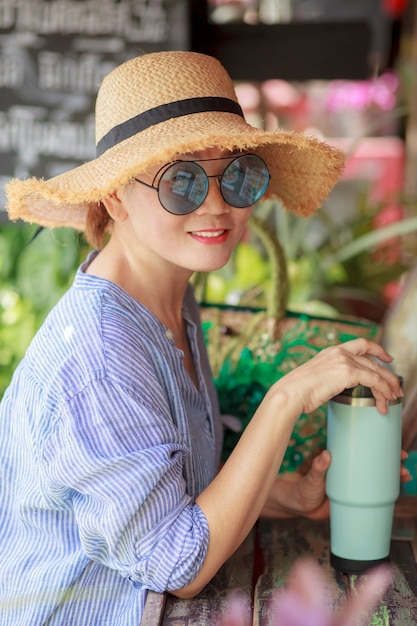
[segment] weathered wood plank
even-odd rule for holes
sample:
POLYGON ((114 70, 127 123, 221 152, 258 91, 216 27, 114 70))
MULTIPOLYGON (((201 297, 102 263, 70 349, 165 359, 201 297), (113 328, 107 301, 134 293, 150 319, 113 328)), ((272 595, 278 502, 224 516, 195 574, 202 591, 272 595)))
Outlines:
POLYGON ((148 591, 147 597, 144 611, 141 622, 145 626, 161 626, 163 618, 163 616, 166 600, 166 593, 159 593, 152 591, 148 591))
POLYGON ((404 518, 411 518, 415 521, 417 518, 417 495, 401 494, 398 499, 395 505, 395 517, 404 518))
POLYGON ((162 626, 214 626, 218 620, 219 616, 225 613, 228 601, 238 592, 246 608, 247 620, 247 626, 252 623, 252 608, 254 553, 254 533, 252 532, 236 552, 223 566, 218 573, 200 594, 192 599, 182 600, 168 594, 165 609, 162 626))
MULTIPOLYGON (((335 609, 343 605, 346 594, 354 593, 361 580, 359 576, 347 576, 333 570, 329 561, 330 546, 328 521, 314 522, 307 520, 265 520, 258 523, 258 533, 253 532, 239 549, 223 567, 200 595, 190 600, 180 600, 169 594, 149 593, 143 623, 147 626, 215 626, 219 616, 225 612, 228 601, 236 592, 240 594, 245 604, 248 626, 252 623, 252 601, 255 607, 252 626, 270 626, 274 624, 271 612, 271 599, 275 591, 286 583, 290 569, 295 560, 301 556, 310 555, 320 564, 328 581, 328 602, 335 609), (254 594, 252 598, 254 581, 256 582, 254 594)), ((369 626, 410 626, 417 623, 417 572, 412 540, 392 540, 391 557, 395 575, 392 585, 369 621, 369 626)), ((416 528, 414 519, 407 513, 407 520, 416 528)))
POLYGON ((395 510, 394 529, 399 528, 408 530, 408 533, 413 551, 414 555, 414 559, 417 563, 417 495, 405 495, 400 495, 400 496, 396 503, 395 510))
POLYGON ((259 543, 264 557, 264 572, 259 578, 255 589, 254 606, 254 626, 271 626, 273 622, 271 600, 275 591, 285 584, 294 561, 300 557, 310 555, 320 563, 326 577, 332 584, 329 588, 329 601, 332 607, 341 606, 345 596, 345 590, 341 580, 337 580, 329 562, 329 531, 328 522, 312 522, 308 520, 263 520, 259 525, 259 543))
MULTIPOLYGON (((392 543, 391 556, 391 560, 394 567, 394 579, 391 586, 372 615, 368 625, 372 626, 409 626, 417 624, 417 599, 416 595, 417 587, 417 581, 414 558, 409 542, 395 541, 392 543)), ((352 575, 344 577, 346 585, 347 591, 351 590, 354 591, 360 581, 361 577, 352 575)))
MULTIPOLYGON (((306 520, 292 520, 290 521, 265 521, 260 524, 260 543, 264 560, 264 571, 258 581, 255 591, 255 603, 254 626, 272 626, 271 598, 275 590, 285 584, 291 566, 297 558, 306 555, 311 555, 319 562, 329 582, 328 592, 329 602, 335 609, 342 605, 346 594, 354 591, 361 578, 357 576, 346 576, 334 571, 329 562, 329 522, 313 522, 306 520)), ((413 552, 410 541, 392 541, 391 557, 394 567, 395 577, 389 590, 372 616, 369 625, 376 626, 410 626, 417 623, 417 575, 413 552)))

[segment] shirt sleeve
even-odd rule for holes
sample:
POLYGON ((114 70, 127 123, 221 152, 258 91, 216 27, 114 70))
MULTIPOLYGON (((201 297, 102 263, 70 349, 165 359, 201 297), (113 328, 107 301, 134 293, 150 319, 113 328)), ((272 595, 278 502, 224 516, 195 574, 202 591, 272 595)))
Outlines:
POLYGON ((172 590, 183 587, 194 579, 203 564, 208 547, 209 529, 205 515, 188 494, 183 473, 184 459, 189 452, 169 413, 163 406, 148 406, 128 390, 105 379, 99 379, 91 382, 66 403, 44 448, 43 459, 49 502, 52 507, 69 512, 76 527, 82 548, 87 557, 119 571, 136 585, 157 591, 172 590))

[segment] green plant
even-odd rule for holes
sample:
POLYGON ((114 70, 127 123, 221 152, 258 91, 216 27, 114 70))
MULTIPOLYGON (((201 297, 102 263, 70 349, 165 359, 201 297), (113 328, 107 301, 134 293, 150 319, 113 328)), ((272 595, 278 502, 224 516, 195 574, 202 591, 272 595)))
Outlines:
POLYGON ((79 264, 86 254, 87 247, 79 235, 70 229, 43 230, 39 233, 35 225, 7 223, 2 225, 0 233, 0 398, 9 382, 12 374, 22 357, 30 341, 49 311, 67 289, 79 264))
MULTIPOLYGON (((275 228, 286 257, 290 288, 288 309, 319 315, 334 315, 355 313, 346 301, 349 293, 350 300, 366 293, 387 305, 385 290, 387 286, 400 279, 413 263, 416 256, 417 203, 404 199, 400 200, 407 213, 407 217, 384 226, 376 227, 376 221, 385 207, 381 205, 369 206, 365 196, 359 200, 355 215, 341 223, 334 218, 326 205, 313 218, 301 219, 284 211, 278 201, 263 201, 256 207, 256 214, 275 228)), ((206 296, 207 302, 221 302, 240 305, 265 306, 265 295, 268 291, 271 277, 267 259, 255 239, 248 239, 239 244, 230 262, 221 270, 210 275, 207 280, 206 296)))

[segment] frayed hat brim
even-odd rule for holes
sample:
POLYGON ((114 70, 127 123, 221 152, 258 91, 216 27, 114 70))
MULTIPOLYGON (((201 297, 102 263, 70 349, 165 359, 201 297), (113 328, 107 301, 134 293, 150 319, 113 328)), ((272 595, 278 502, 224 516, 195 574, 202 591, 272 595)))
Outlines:
MULTIPOLYGON (((340 177, 344 164, 344 153, 315 138, 298 133, 280 131, 268 132, 251 126, 238 114, 221 111, 203 111, 163 121, 122 140, 91 161, 48 180, 33 178, 26 180, 15 179, 6 184, 7 206, 10 219, 21 219, 48 227, 69 226, 84 231, 89 207, 102 201, 105 197, 155 165, 167 163, 187 153, 194 153, 214 147, 227 151, 257 152, 266 162, 272 176, 265 197, 278 198, 286 209, 302 216, 310 216, 320 206, 340 177)), ((206 84, 214 83, 219 93, 225 92, 228 98, 234 94, 230 79, 216 59, 195 53, 168 52, 146 55, 125 63, 114 71, 117 75, 133 64, 137 69, 143 62, 160 64, 164 60, 179 66, 181 61, 194 65, 202 65, 213 74, 213 82, 208 75, 199 87, 188 86, 186 95, 193 93, 202 94, 206 84)), ((110 99, 108 83, 100 100, 110 99)), ((129 113, 122 112, 119 116, 128 118, 129 113)), ((149 79, 151 87, 157 81, 149 79)), ((104 107, 102 101, 98 112, 104 107)))

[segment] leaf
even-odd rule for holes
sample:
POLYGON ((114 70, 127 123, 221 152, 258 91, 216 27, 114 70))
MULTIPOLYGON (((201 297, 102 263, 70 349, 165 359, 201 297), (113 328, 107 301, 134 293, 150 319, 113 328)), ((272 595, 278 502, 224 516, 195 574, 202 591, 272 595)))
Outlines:
POLYGON ((235 284, 244 288, 262 283, 265 279, 268 273, 268 262, 263 258, 261 253, 252 244, 245 242, 240 242, 237 246, 234 258, 236 274, 236 279, 235 284))

